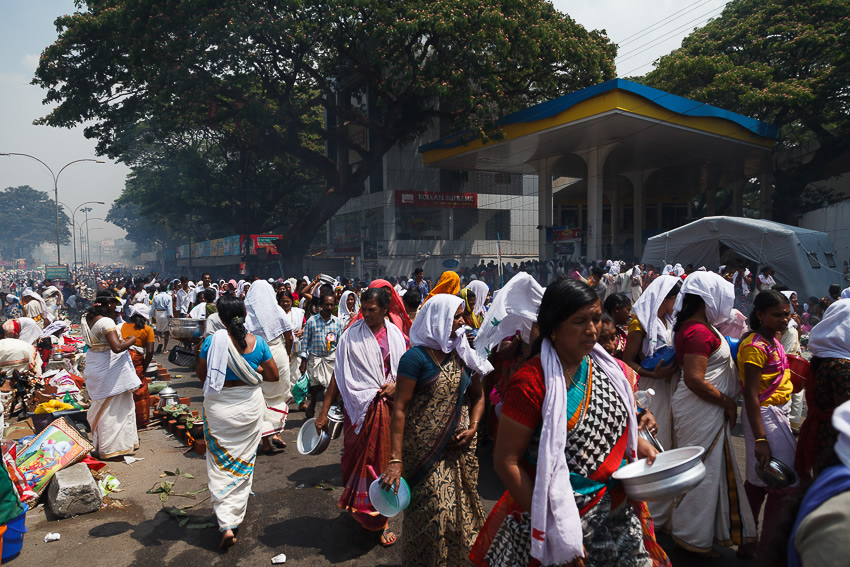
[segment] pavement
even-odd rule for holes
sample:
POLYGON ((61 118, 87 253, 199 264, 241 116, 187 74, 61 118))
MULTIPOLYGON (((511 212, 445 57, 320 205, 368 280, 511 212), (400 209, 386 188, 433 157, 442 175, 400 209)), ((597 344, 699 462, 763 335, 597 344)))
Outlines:
MULTIPOLYGON (((213 513, 206 490, 193 497, 171 495, 166 503, 161 502, 158 494, 145 493, 162 480, 165 471, 187 473, 194 478, 176 477, 174 492, 185 494, 206 487, 205 458, 194 453, 159 426, 140 431, 141 448, 134 456, 144 459, 135 463, 109 462, 106 468, 121 481, 120 488, 100 511, 59 521, 42 504, 27 514, 27 530, 21 555, 3 565, 85 565, 92 567, 144 566, 148 565, 190 567, 271 565, 271 558, 284 552, 287 565, 322 566, 396 566, 401 564, 401 543, 382 549, 375 534, 367 533, 336 505, 342 486, 340 463, 342 438, 333 441, 327 451, 317 456, 301 456, 295 448, 296 435, 305 418, 302 412, 291 413, 283 437, 288 447, 272 455, 258 454, 252 494, 236 546, 224 552, 219 549, 220 534, 216 528, 179 527, 178 521, 164 511, 164 506, 189 506, 190 524, 203 524, 213 513), (43 543, 48 531, 61 533, 60 541, 43 543)), ((720 549, 721 558, 705 559, 676 548, 669 537, 659 533, 658 539, 674 564, 688 567, 754 565, 737 559, 733 549, 720 549)), ((190 396, 193 410, 202 408, 202 387, 191 369, 172 366, 162 354, 155 359, 172 372, 172 385, 183 397, 190 396)), ((484 509, 489 512, 505 489, 492 468, 491 455, 481 455, 479 492, 484 509)), ((732 440, 740 466, 744 463, 743 435, 739 424, 732 440)), ((390 520, 390 528, 403 538, 401 515, 390 520)))

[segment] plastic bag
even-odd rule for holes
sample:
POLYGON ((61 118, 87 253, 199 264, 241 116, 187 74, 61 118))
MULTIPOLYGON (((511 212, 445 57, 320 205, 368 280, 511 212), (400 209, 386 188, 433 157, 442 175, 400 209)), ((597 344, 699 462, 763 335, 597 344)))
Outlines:
POLYGON ((292 388, 292 394, 296 404, 299 404, 306 399, 309 389, 309 380, 306 372, 296 381, 296 382, 292 388))

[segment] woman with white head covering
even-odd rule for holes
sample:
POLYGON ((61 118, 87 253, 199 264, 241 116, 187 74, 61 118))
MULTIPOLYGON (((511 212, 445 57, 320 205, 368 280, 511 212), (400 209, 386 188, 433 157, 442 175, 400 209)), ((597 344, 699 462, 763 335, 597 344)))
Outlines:
POLYGON ((24 341, 32 345, 41 337, 43 330, 33 319, 26 317, 20 317, 20 318, 7 321, 3 323, 4 334, 5 338, 16 338, 24 341))
POLYGON ((25 290, 22 295, 22 302, 25 308, 25 312, 26 316, 34 320, 42 329, 48 324, 52 322, 53 317, 46 305, 44 299, 38 294, 31 290, 25 290))
POLYGON ((680 277, 685 274, 685 270, 681 264, 680 263, 676 263, 673 268, 671 274, 677 277, 680 277))
POLYGON ((473 311, 474 316, 479 319, 482 319, 487 309, 487 298, 490 292, 489 286, 484 282, 480 280, 472 280, 465 288, 472 290, 476 297, 476 302, 473 311))
POLYGON ((502 567, 534 564, 551 565, 669 565, 669 560, 654 540, 651 523, 641 524, 642 503, 628 500, 620 483, 611 482, 611 475, 625 463, 644 457, 653 462, 657 451, 637 435, 638 426, 631 384, 619 364, 596 343, 603 311, 597 296, 590 286, 575 280, 559 279, 547 287, 540 306, 538 321, 540 335, 533 347, 534 354, 512 378, 505 395, 494 454, 494 467, 508 489, 489 517, 469 556, 475 566, 502 567))
POLYGON ((683 497, 673 511, 672 533, 675 544, 690 551, 711 557, 715 541, 721 545, 733 545, 751 547, 757 540, 755 522, 743 489, 743 482, 732 448, 731 431, 737 421, 737 399, 740 392, 737 370, 729 345, 715 327, 730 318, 734 303, 734 287, 715 272, 695 272, 684 281, 675 304, 676 318, 674 342, 677 360, 682 369, 680 380, 672 396, 672 414, 677 447, 700 446, 706 450, 703 459, 707 472, 705 479, 683 497))
POLYGON ((63 304, 63 297, 61 291, 54 286, 49 286, 44 291, 42 297, 44 298, 45 306, 50 313, 53 320, 55 320, 58 316, 59 307, 63 304))
POLYGON ((396 490, 403 472, 411 490, 411 502, 404 514, 402 560, 403 565, 461 565, 465 563, 471 546, 485 519, 477 491, 478 464, 475 455, 475 434, 484 410, 484 401, 479 376, 492 372, 492 366, 471 349, 461 329, 463 308, 461 299, 455 295, 437 294, 423 305, 410 330, 411 349, 404 354, 399 364, 392 423, 391 450, 389 464, 382 478, 382 485, 396 490), (465 367, 474 371, 471 378, 465 367))
POLYGON ((24 316, 24 309, 16 295, 12 294, 6 294, 6 304, 4 311, 7 320, 19 318, 24 316))
POLYGON ((661 275, 674 275, 673 272, 673 266, 670 264, 666 264, 663 270, 661 275))
POLYGON ((225 328, 206 338, 199 353, 196 372, 204 384, 204 435, 207 443, 206 464, 208 483, 213 508, 222 536, 220 547, 227 548, 236 543, 236 531, 243 521, 251 492, 257 447, 261 440, 265 407, 260 383, 277 381, 280 375, 266 341, 262 337, 246 332, 246 309, 243 301, 228 294, 217 300, 218 313, 225 328))
POLYGON ((294 296, 289 290, 283 289, 278 291, 276 296, 279 305, 289 319, 292 326, 293 342, 289 353, 290 361, 290 387, 294 386, 302 374, 299 372, 300 360, 299 354, 301 347, 301 339, 303 336, 305 323, 306 323, 304 310, 294 305, 294 296))
POLYGON ((288 402, 291 396, 289 353, 293 345, 292 323, 282 308, 278 306, 272 286, 264 280, 258 280, 249 287, 245 300, 247 315, 245 326, 248 331, 265 339, 272 354, 278 371, 279 381, 262 383, 262 390, 267 409, 264 414, 262 437, 262 450, 268 453, 272 451, 272 444, 282 448, 286 446, 280 436, 284 428, 289 409, 288 402))
POLYGON ((354 291, 347 290, 342 293, 339 301, 338 310, 338 315, 343 327, 347 327, 350 322, 355 319, 360 310, 360 299, 354 291))
MULTIPOLYGON (((644 368, 639 362, 650 357, 663 347, 672 347, 672 315, 678 293, 682 283, 682 279, 669 275, 661 275, 652 282, 633 306, 634 316, 628 327, 628 334, 622 360, 640 375, 639 390, 646 390, 651 388, 656 392, 651 398, 647 408, 655 417, 658 429, 656 436, 662 446, 666 449, 674 447, 671 401, 673 386, 672 379, 679 371, 675 359, 666 364, 662 362, 653 369, 644 368)), ((666 527, 669 522, 672 509, 670 500, 661 500, 648 503, 657 527, 666 527)))
POLYGON ((837 433, 829 422, 837 406, 850 399, 850 301, 841 300, 832 304, 824 313, 822 321, 812 329, 809 338, 808 349, 813 354, 811 381, 805 385, 805 393, 808 409, 807 416, 801 427, 796 456, 796 467, 799 473, 810 477, 812 469, 818 466, 821 456, 829 451, 837 437, 837 433))

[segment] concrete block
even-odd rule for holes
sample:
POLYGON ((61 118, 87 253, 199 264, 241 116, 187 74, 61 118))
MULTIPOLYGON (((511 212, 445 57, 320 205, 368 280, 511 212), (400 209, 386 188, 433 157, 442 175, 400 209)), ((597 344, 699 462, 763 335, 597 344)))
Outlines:
POLYGON ((99 510, 102 504, 102 499, 97 485, 87 465, 79 463, 62 470, 55 474, 48 488, 48 505, 53 513, 60 518, 64 518, 93 512, 99 510))

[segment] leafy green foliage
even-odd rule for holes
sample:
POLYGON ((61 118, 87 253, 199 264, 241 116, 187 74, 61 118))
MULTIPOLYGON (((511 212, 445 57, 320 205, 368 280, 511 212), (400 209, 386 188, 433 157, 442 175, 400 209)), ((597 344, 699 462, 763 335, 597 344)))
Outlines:
MULTIPOLYGON (((98 140, 98 152, 129 162, 136 169, 125 191, 125 203, 139 204, 143 217, 167 207, 170 214, 193 212, 213 230, 284 228, 291 258, 301 258, 317 229, 349 199, 362 193, 365 181, 394 143, 410 141, 439 119, 441 129, 469 128, 472 134, 491 134, 496 119, 508 112, 613 77, 615 49, 602 32, 589 32, 544 0, 298 0, 258 1, 88 0, 79 12, 56 19, 60 38, 44 51, 33 82, 48 90, 45 102, 55 107, 40 123, 65 127, 86 122, 86 136, 98 140)), ((176 231, 177 219, 167 219, 168 226, 176 231)))
MULTIPOLYGON (((55 202, 46 192, 38 191, 26 185, 16 187, 8 187, 0 192, 0 253, 3 259, 8 260, 22 254, 26 255, 32 247, 48 242, 55 243, 56 237, 56 215, 55 202)), ((71 242, 70 219, 61 206, 59 212, 60 234, 60 243, 67 244, 71 242)))
POLYGON ((822 195, 806 195, 803 190, 809 183, 843 172, 837 163, 850 149, 850 61, 847 42, 850 35, 850 4, 844 0, 815 0, 808 2, 789 0, 734 0, 728 4, 721 15, 683 40, 681 47, 657 61, 655 69, 640 81, 651 86, 748 115, 781 126, 781 138, 777 151, 795 150, 777 162, 774 214, 776 218, 792 220, 802 206, 820 204, 822 195))

